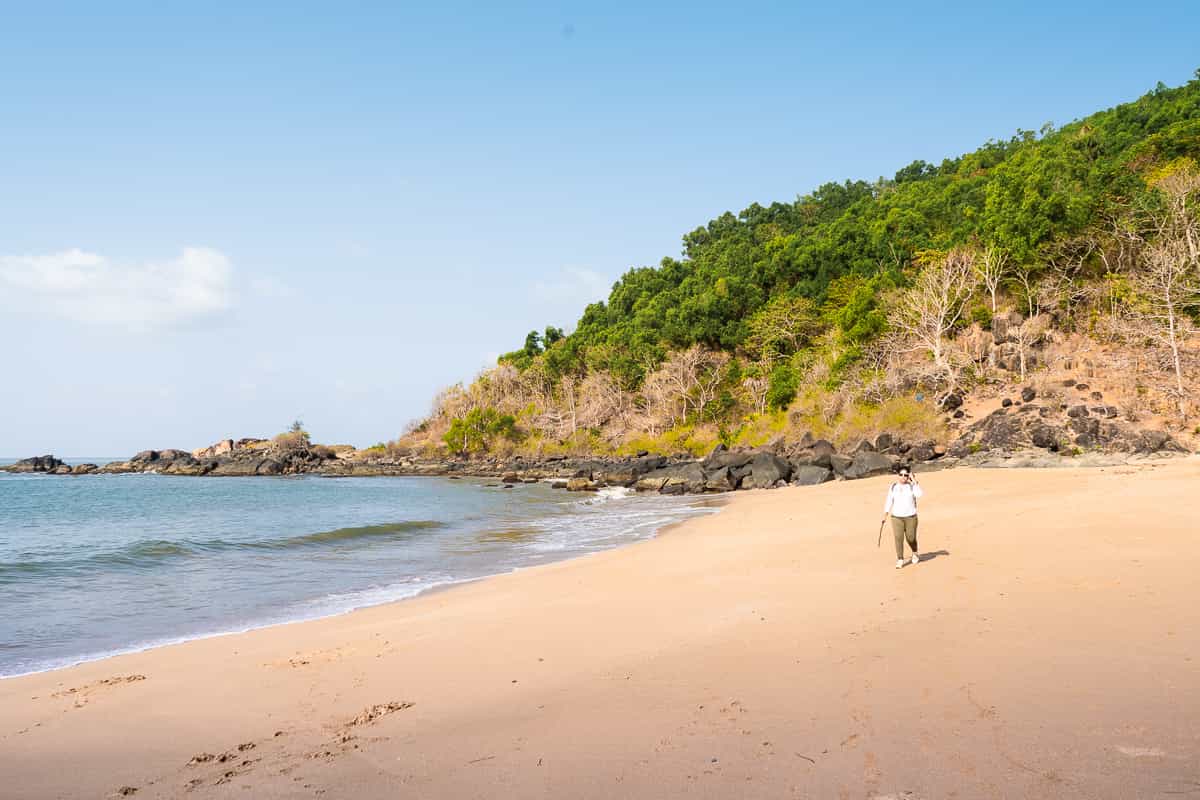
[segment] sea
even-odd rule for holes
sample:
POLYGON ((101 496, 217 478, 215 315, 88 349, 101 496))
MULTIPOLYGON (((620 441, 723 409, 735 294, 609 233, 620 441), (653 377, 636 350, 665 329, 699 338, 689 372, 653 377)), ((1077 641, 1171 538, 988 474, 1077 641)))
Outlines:
POLYGON ((30 673, 186 640, 339 614, 358 608, 410 598, 427 590, 602 551, 646 539, 670 523, 718 510, 716 501, 702 497, 639 496, 615 487, 595 493, 568 493, 544 483, 504 486, 495 480, 418 477, 189 477, 148 474, 64 476, 0 473, 0 678, 30 673))

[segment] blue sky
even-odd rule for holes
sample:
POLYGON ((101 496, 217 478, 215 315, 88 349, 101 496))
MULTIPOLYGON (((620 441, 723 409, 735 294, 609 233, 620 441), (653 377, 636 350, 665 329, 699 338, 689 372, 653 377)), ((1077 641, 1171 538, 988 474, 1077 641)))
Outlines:
POLYGON ((1061 123, 1139 96, 1158 82, 1184 84, 1200 64, 1200 6, 1179 1, 1113 10, 1086 3, 1008 4, 974 11, 962 3, 774 5, 525 4, 513 7, 352 3, 214 4, 11 4, 0 18, 0 313, 6 384, 0 395, 0 454, 125 455, 146 447, 197 447, 227 436, 271 435, 299 416, 318 440, 365 445, 395 436, 407 420, 424 414, 436 389, 467 378, 546 323, 567 327, 627 269, 678 254, 681 235, 726 210, 797 197, 826 181, 889 175, 918 157, 934 162, 1049 121, 1061 123))

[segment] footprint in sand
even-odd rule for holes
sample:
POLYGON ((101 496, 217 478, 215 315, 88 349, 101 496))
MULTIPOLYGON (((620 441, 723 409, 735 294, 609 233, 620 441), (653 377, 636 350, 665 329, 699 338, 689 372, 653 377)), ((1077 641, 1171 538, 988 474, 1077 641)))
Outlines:
POLYGON ((1167 754, 1162 749, 1149 747, 1119 746, 1115 746, 1115 749, 1122 754, 1134 758, 1145 758, 1150 757, 1154 758, 1163 757, 1167 754))
POLYGON ((51 698, 74 698, 74 708, 81 708, 86 705, 94 694, 100 691, 127 684, 147 680, 145 675, 136 674, 102 679, 79 687, 75 687, 50 694, 51 698))

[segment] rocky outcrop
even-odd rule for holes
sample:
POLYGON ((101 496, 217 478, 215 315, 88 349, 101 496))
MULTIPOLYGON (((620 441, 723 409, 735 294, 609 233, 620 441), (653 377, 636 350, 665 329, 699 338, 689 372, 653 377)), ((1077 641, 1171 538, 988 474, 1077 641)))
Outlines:
POLYGON ((52 473, 61 466, 63 466, 63 462, 52 455, 43 455, 20 460, 4 468, 7 471, 15 473, 52 473))
MULTIPOLYGON (((807 434, 797 443, 735 449, 720 444, 702 459, 641 453, 633 457, 488 457, 464 459, 333 448, 293 440, 227 439, 191 452, 173 448, 141 451, 126 461, 70 466, 51 455, 28 458, 0 470, 65 475, 144 473, 189 476, 284 476, 310 473, 327 476, 425 475, 499 478, 499 486, 512 487, 522 483, 549 482, 556 488, 584 492, 615 486, 662 494, 713 493, 772 488, 783 485, 812 486, 832 480, 854 480, 891 472, 901 465, 930 470, 958 463, 991 466, 1036 463, 1049 465, 1076 458, 1078 463, 1184 452, 1184 448, 1164 431, 1140 429, 1120 420, 1117 408, 1103 403, 1103 395, 1071 380, 1080 400, 1069 404, 1041 401, 1032 386, 1020 390, 1019 400, 1009 397, 991 414, 966 426, 948 447, 930 440, 905 441, 889 432, 860 441, 841 453, 831 442, 807 434)), ((955 392, 942 399, 942 408, 962 415, 963 394, 955 392)))
POLYGON ((1034 449, 1073 455, 1089 452, 1144 455, 1181 453, 1187 450, 1164 431, 1139 429, 1130 424, 1118 421, 1116 409, 1108 406, 1071 405, 1065 409, 1049 406, 1038 406, 1027 400, 1022 406, 1003 407, 967 427, 949 449, 949 455, 960 458, 979 453, 1010 453, 1034 449))

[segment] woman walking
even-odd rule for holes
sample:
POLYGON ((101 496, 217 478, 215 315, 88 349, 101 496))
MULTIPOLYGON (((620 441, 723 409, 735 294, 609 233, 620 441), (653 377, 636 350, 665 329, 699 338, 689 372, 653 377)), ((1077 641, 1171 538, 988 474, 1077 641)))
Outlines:
POLYGON ((903 467, 899 470, 898 481, 890 485, 885 504, 883 520, 886 521, 890 512, 892 521, 897 559, 895 566, 898 570, 905 565, 904 546, 906 540, 911 551, 911 564, 919 563, 917 536, 918 517, 916 500, 923 495, 923 491, 908 467, 903 467))

